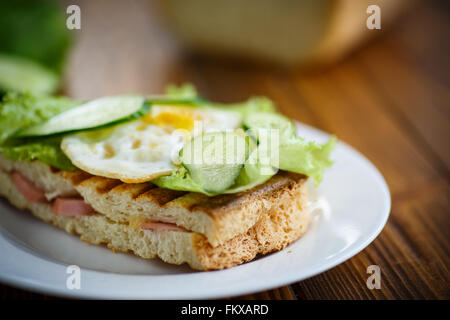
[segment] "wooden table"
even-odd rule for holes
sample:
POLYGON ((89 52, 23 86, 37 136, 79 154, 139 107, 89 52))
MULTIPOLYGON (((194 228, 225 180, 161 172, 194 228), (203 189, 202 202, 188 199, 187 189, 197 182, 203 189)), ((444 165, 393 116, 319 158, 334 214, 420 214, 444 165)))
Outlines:
MULTIPOLYGON (((334 134, 366 155, 381 171, 388 183, 392 196, 392 211, 389 221, 380 236, 368 247, 353 258, 329 271, 309 279, 273 290, 240 297, 246 299, 450 299, 449 253, 450 223, 449 211, 450 121, 449 77, 448 6, 444 1, 420 4, 394 26, 392 30, 378 31, 380 36, 339 64, 321 71, 309 72, 234 64, 190 55, 177 45, 158 24, 158 17, 152 12, 153 5, 146 1, 138 1, 127 4, 117 1, 79 1, 82 12, 82 31, 77 31, 78 41, 72 52, 68 69, 65 90, 69 95, 82 99, 126 92, 161 92, 168 82, 193 82, 203 95, 215 101, 233 102, 245 99, 252 95, 266 95, 273 99, 282 112, 295 119, 334 134), (369 290, 366 286, 366 267, 373 264, 380 265, 382 274, 381 290, 369 290)), ((1 297, 43 299, 53 298, 1 285, 1 297)))

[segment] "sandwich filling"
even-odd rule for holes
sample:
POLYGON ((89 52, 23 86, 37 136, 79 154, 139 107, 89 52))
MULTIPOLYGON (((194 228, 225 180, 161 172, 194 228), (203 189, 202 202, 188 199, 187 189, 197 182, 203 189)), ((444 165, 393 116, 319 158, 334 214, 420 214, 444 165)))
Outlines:
MULTIPOLYGON (((90 216, 98 213, 91 205, 87 203, 81 195, 74 189, 68 192, 66 191, 63 195, 58 194, 58 190, 52 190, 48 191, 39 187, 16 169, 13 169, 9 172, 7 172, 17 189, 24 198, 31 203, 43 203, 51 205, 51 211, 55 216, 74 217, 90 216)), ((165 231, 169 230, 174 231, 187 231, 183 227, 179 227, 175 223, 171 223, 155 221, 139 216, 131 216, 128 222, 131 228, 137 230, 142 229, 142 230, 165 231)), ((3 165, 9 161, 6 159, 1 159, 2 171, 7 167, 3 165)))
POLYGON ((334 137, 324 144, 306 141, 297 136, 294 124, 276 111, 268 98, 252 98, 242 103, 228 105, 210 102, 198 97, 191 85, 179 88, 171 87, 164 96, 127 95, 102 98, 82 103, 63 97, 39 96, 23 93, 7 93, 0 103, 0 177, 4 180, 0 186, 0 193, 20 208, 30 209, 35 215, 68 231, 80 234, 82 239, 92 243, 104 243, 114 250, 131 251, 144 258, 157 256, 170 263, 188 263, 196 269, 220 269, 251 260, 258 254, 279 250, 304 234, 309 220, 306 202, 305 181, 310 177, 317 185, 321 180, 324 172, 332 163, 329 157, 336 142, 334 137))
POLYGON ((195 91, 171 88, 166 95, 149 97, 130 95, 102 98, 82 103, 59 97, 44 97, 27 94, 8 93, 0 104, 0 153, 12 160, 39 160, 57 169, 69 171, 82 170, 93 175, 121 180, 126 183, 151 182, 161 188, 202 193, 209 196, 246 191, 265 182, 281 170, 303 174, 320 183, 325 169, 332 164, 328 157, 336 142, 333 136, 325 145, 306 141, 296 135, 295 127, 290 120, 277 113, 272 103, 266 98, 253 98, 244 103, 227 105, 210 102, 198 97, 195 91))

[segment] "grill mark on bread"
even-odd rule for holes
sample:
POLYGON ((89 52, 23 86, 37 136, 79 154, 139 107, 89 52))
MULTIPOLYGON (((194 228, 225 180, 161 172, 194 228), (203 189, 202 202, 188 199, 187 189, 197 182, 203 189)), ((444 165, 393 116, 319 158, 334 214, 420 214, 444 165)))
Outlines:
MULTIPOLYGON (((281 189, 286 188, 290 189, 296 183, 302 179, 307 178, 303 175, 283 171, 279 171, 278 173, 265 183, 243 192, 234 194, 224 194, 211 197, 198 193, 171 190, 160 188, 150 183, 142 183, 136 184, 122 183, 120 180, 88 175, 88 178, 79 183, 84 187, 95 188, 99 194, 103 194, 111 192, 127 194, 129 198, 135 201, 144 199, 154 203, 162 207, 182 207, 190 212, 202 211, 213 218, 220 217, 228 211, 237 210, 246 203, 271 197, 274 193, 281 189)), ((84 177, 79 177, 80 174, 72 176, 72 181, 79 179, 81 180, 87 176, 84 172, 84 177)))
MULTIPOLYGON (((251 221, 271 207, 280 194, 291 189, 300 181, 307 178, 302 175, 280 171, 265 183, 243 192, 234 194, 226 194, 210 197, 200 193, 187 192, 160 188, 149 182, 136 184, 122 183, 115 179, 104 178, 96 176, 90 178, 82 182, 81 187, 89 189, 101 196, 105 196, 109 199, 117 197, 122 197, 121 202, 129 208, 135 206, 136 210, 144 210, 141 208, 151 208, 152 205, 164 209, 178 210, 182 209, 193 215, 200 214, 206 215, 214 221, 213 223, 220 225, 220 221, 236 214, 243 215, 242 211, 251 210, 248 214, 251 219, 245 222, 250 225, 251 221)), ((212 241, 217 241, 212 238, 212 241)))
POLYGON ((131 251, 144 258, 151 258, 158 256, 166 262, 177 264, 188 262, 193 268, 206 270, 227 268, 251 260, 258 254, 266 254, 270 252, 280 250, 301 236, 307 228, 309 216, 301 206, 296 208, 295 203, 306 203, 306 194, 299 194, 304 181, 300 179, 300 183, 292 187, 292 191, 287 191, 290 185, 286 185, 283 189, 284 193, 277 198, 273 208, 263 213, 251 228, 238 234, 215 247, 211 246, 202 234, 187 232, 170 232, 158 234, 152 231, 133 231, 124 223, 115 221, 104 215, 95 215, 79 219, 71 217, 56 217, 50 210, 50 205, 44 204, 37 206, 24 201, 20 195, 15 191, 13 183, 8 175, 0 172, 3 181, 0 190, 14 205, 20 208, 28 208, 39 218, 67 231, 74 234, 80 234, 82 240, 94 244, 104 243, 114 251, 131 251))
POLYGON ((150 190, 157 188, 157 186, 153 184, 149 183, 146 183, 142 189, 141 189, 139 193, 137 193, 132 196, 133 200, 135 200, 140 196, 150 190))
POLYGON ((225 195, 220 195, 204 199, 198 199, 199 201, 191 204, 187 209, 192 212, 197 211, 203 211, 211 215, 211 212, 215 209, 221 207, 226 206, 233 202, 237 202, 241 196, 238 194, 229 194, 225 195))
POLYGON ((212 197, 197 198, 197 202, 192 202, 187 208, 190 212, 198 211, 202 211, 213 217, 217 217, 234 209, 238 209, 242 206, 240 205, 263 198, 270 198, 275 192, 279 192, 285 188, 292 189, 295 184, 301 180, 307 178, 303 175, 288 172, 280 171, 277 175, 273 176, 270 180, 263 184, 243 192, 234 194, 224 194, 212 197))
POLYGON ((83 171, 79 170, 81 171, 69 172, 65 171, 61 171, 62 174, 65 178, 70 180, 71 181, 72 185, 76 186, 80 184, 84 181, 92 177, 92 175, 84 171, 83 171))
POLYGON ((149 190, 156 188, 156 186, 150 183, 142 183, 132 184, 124 183, 113 188, 110 192, 125 194, 129 195, 130 198, 134 200, 140 196, 142 194, 148 191, 149 190))
POLYGON ((107 193, 114 188, 118 186, 123 184, 123 182, 117 179, 106 179, 99 185, 98 185, 96 189, 99 194, 103 194, 107 193))
POLYGON ((81 182, 79 185, 83 186, 87 186, 94 187, 99 194, 104 194, 108 192, 115 187, 124 183, 117 179, 114 179, 97 176, 93 176, 81 182))
POLYGON ((57 173, 61 171, 61 170, 56 168, 52 166, 49 166, 51 172, 56 174, 57 173))
POLYGON ((141 200, 142 199, 148 199, 151 201, 158 203, 159 206, 163 206, 171 201, 183 196, 188 192, 182 191, 177 191, 168 189, 158 188, 154 188, 147 191, 138 196, 137 199, 141 200))
POLYGON ((211 197, 209 197, 203 194, 197 193, 189 192, 184 195, 169 202, 164 206, 169 207, 181 207, 187 210, 188 211, 192 212, 194 211, 192 208, 199 203, 211 197))
MULTIPOLYGON (((50 167, 37 162, 24 165, 26 169, 46 172, 50 179, 54 178, 49 184, 56 189, 60 187, 68 192, 77 191, 86 202, 94 204, 99 213, 119 223, 127 223, 131 216, 135 215, 152 220, 160 216, 163 221, 167 219, 204 238, 214 249, 239 235, 247 232, 260 219, 265 215, 284 210, 297 203, 294 199, 295 193, 304 183, 306 179, 301 180, 297 183, 292 182, 304 177, 300 175, 293 175, 280 171, 277 175, 262 185, 238 194, 209 197, 200 193, 181 193, 169 191, 155 191, 148 193, 148 191, 159 188, 149 182, 136 184, 128 183, 123 184, 119 183, 106 193, 99 193, 96 189, 106 182, 115 180, 103 178, 90 179, 94 177, 82 171, 62 171, 55 174, 50 171, 50 167), (289 194, 290 200, 281 204, 280 199, 288 197, 289 194), (84 184, 76 186, 71 182, 79 182, 84 184), (166 193, 166 196, 161 197, 160 193, 166 193), (147 196, 141 196, 146 192, 147 196)), ((35 180, 42 181, 41 174, 35 180)), ((296 207, 303 208, 298 203, 296 207)), ((47 180, 43 179, 46 186, 47 180)))

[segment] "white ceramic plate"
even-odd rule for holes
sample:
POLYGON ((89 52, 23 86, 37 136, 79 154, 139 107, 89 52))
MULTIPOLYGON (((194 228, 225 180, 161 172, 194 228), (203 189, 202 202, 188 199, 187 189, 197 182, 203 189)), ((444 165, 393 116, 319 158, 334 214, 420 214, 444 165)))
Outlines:
MULTIPOLYGON (((144 260, 128 254, 114 253, 103 247, 86 244, 79 239, 35 218, 28 212, 17 210, 4 200, 0 200, 0 281, 11 285, 49 294, 72 297, 132 299, 197 299, 226 297, 245 294, 270 289, 305 279, 325 271, 347 260, 368 246, 382 230, 390 213, 390 196, 388 188, 381 174, 365 157, 344 143, 340 143, 331 156, 335 161, 334 166, 326 172, 324 180, 316 191, 323 207, 313 212, 313 220, 306 234, 300 239, 283 250, 260 258, 254 261, 226 270, 206 272, 196 272, 185 266, 173 266, 156 259, 144 260), (68 265, 78 265, 81 269, 81 290, 69 290, 66 286, 67 275, 66 270, 68 265)), ((298 124, 299 135, 321 142, 328 140, 328 135, 311 127, 298 124)))

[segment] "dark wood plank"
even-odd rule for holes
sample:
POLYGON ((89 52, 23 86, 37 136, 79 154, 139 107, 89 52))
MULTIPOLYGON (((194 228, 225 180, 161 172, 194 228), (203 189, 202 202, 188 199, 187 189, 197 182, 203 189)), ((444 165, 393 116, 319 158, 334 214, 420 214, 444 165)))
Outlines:
POLYGON ((433 83, 440 86, 444 89, 449 87, 450 81, 448 73, 450 66, 448 57, 450 53, 450 44, 447 40, 450 27, 450 21, 448 17, 450 10, 450 3, 446 0, 436 0, 432 1, 418 1, 416 6, 400 19, 397 24, 385 38, 392 39, 396 46, 396 51, 400 51, 404 56, 412 64, 414 68, 419 69, 421 74, 433 83))
POLYGON ((393 207, 392 217, 382 233, 368 248, 340 266, 320 275, 294 285, 297 296, 302 299, 364 299, 368 298, 387 299, 450 299, 449 252, 449 227, 448 212, 450 193, 448 186, 443 186, 439 192, 434 193, 432 197, 424 196, 406 200, 396 201, 393 207), (380 266, 381 270, 381 290, 369 290, 366 285, 368 274, 366 274, 367 267, 373 264, 380 266))
POLYGON ((441 179, 439 173, 428 160, 422 149, 405 132, 386 110, 384 97, 379 94, 363 74, 361 69, 348 60, 324 74, 320 74, 307 77, 300 75, 294 79, 299 93, 308 104, 304 105, 313 112, 327 131, 332 132, 344 141, 355 147, 366 155, 381 171, 385 177, 393 193, 404 192, 412 186, 419 186, 424 183, 441 179))
POLYGON ((447 88, 433 79, 435 79, 411 61, 410 50, 395 50, 397 38, 388 38, 372 46, 365 54, 358 57, 359 59, 353 62, 357 64, 360 62, 366 76, 378 90, 379 95, 384 96, 384 100, 387 102, 385 106, 396 121, 402 122, 401 125, 416 142, 427 152, 426 154, 440 171, 448 172, 450 164, 450 150, 448 146, 448 138, 450 134, 450 93, 447 88), (374 61, 383 61, 380 64, 374 61), (390 47, 394 50, 386 50, 390 47))

